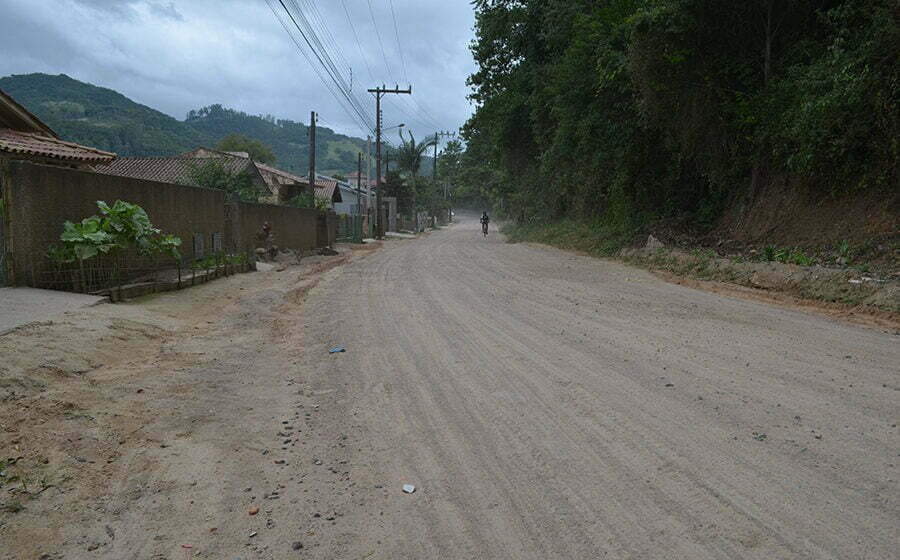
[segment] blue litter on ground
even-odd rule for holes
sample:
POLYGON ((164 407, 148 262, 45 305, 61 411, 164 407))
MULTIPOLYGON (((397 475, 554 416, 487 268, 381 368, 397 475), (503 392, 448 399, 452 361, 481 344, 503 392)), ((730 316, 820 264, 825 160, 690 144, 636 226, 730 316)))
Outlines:
POLYGON ((333 354, 336 353, 340 353, 345 352, 345 348, 343 347, 335 347, 330 350, 329 353, 333 354))

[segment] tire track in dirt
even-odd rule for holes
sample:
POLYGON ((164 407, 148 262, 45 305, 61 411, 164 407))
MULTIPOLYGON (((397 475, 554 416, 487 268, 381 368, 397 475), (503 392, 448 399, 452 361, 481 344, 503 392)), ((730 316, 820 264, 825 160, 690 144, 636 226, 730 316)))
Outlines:
POLYGON ((348 531, 349 550, 379 558, 571 558, 575 557, 656 558, 890 558, 898 543, 897 410, 896 364, 900 362, 896 335, 834 322, 825 318, 663 283, 648 273, 617 264, 538 247, 505 245, 495 234, 484 241, 471 223, 464 223, 413 241, 391 242, 384 252, 344 268, 310 304, 332 313, 320 327, 355 344, 334 374, 350 388, 347 395, 371 445, 370 475, 388 488, 378 529, 363 523, 348 531), (410 477, 422 487, 412 496, 393 495, 410 477))

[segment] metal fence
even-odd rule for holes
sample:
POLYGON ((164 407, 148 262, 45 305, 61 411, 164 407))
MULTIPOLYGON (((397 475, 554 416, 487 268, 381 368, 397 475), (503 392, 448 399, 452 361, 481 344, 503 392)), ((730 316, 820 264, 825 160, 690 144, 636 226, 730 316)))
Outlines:
POLYGON ((229 254, 221 252, 203 258, 181 259, 145 257, 121 252, 117 254, 103 255, 82 261, 64 263, 52 262, 33 278, 32 286, 42 288, 105 295, 109 295, 113 300, 148 293, 178 289, 252 269, 255 261, 254 256, 248 253, 229 254))
POLYGON ((355 243, 362 243, 363 237, 363 216, 359 215, 337 215, 337 241, 355 243))

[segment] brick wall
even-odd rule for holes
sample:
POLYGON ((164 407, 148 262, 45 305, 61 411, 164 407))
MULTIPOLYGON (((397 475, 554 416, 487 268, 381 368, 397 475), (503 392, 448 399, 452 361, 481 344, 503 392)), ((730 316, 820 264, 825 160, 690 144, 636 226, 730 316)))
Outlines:
POLYGON ((181 252, 186 262, 194 257, 194 237, 201 238, 207 255, 212 251, 214 233, 220 236, 225 250, 250 251, 259 246, 258 235, 264 222, 271 223, 275 246, 297 250, 306 250, 333 244, 336 233, 336 221, 332 213, 321 213, 315 210, 265 204, 227 203, 223 191, 100 174, 89 171, 0 159, 0 192, 5 202, 6 219, 3 242, 8 259, 8 279, 12 285, 38 285, 41 277, 51 266, 45 254, 49 246, 58 244, 64 221, 77 221, 99 212, 95 201, 103 200, 111 204, 118 199, 137 204, 146 210, 153 224, 164 232, 178 235, 183 241, 181 252))
POLYGON ((225 193, 221 191, 106 175, 82 170, 12 161, 0 163, 0 182, 7 208, 6 244, 10 257, 11 284, 35 285, 49 265, 45 255, 48 247, 58 243, 64 221, 77 221, 99 212, 95 201, 103 200, 110 204, 122 200, 140 205, 146 210, 152 223, 164 232, 178 235, 183 241, 182 252, 186 259, 193 256, 192 241, 195 233, 201 235, 209 249, 213 233, 224 234, 224 215, 225 193))
POLYGON ((229 203, 226 210, 227 220, 227 238, 230 248, 239 251, 253 251, 256 247, 261 247, 260 236, 263 224, 267 221, 271 226, 274 246, 297 251, 317 248, 317 211, 313 209, 298 208, 283 206, 239 202, 229 203))

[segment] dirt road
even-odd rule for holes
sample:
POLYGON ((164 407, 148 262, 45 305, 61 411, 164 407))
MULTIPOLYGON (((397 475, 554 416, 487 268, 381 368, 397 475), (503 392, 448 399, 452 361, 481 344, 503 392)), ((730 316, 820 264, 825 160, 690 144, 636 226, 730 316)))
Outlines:
MULTIPOLYGON (((691 558, 889 559, 900 546, 900 437, 900 347, 896 333, 849 325, 828 318, 669 284, 639 269, 541 247, 505 244, 496 232, 483 239, 474 220, 414 240, 392 241, 379 251, 329 271, 299 304, 311 281, 301 269, 245 276, 133 304, 92 309, 84 313, 128 312, 159 340, 117 362, 114 356, 86 375, 108 409, 85 426, 114 426, 96 463, 111 453, 116 460, 95 469, 99 491, 47 493, 2 520, 0 538, 31 554, 57 558, 177 558, 186 542, 202 558, 691 558), (401 493, 404 482, 418 487, 414 494, 401 493)), ((43 402, 78 401, 84 380, 70 380, 40 394, 43 402)), ((8 419, 25 441, 37 430, 8 419)))

